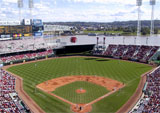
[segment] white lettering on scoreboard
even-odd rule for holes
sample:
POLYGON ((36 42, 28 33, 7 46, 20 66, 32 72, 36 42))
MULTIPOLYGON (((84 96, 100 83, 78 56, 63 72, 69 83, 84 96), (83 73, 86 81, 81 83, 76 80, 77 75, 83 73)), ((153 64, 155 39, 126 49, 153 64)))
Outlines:
POLYGON ((4 26, 13 25, 21 25, 21 22, 19 21, 0 21, 0 26, 4 26))

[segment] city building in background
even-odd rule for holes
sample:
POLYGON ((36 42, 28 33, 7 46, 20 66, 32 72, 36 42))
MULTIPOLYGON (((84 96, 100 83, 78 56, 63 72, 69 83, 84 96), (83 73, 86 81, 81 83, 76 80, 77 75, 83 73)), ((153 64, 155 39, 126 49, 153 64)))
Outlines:
POLYGON ((72 26, 58 25, 49 25, 45 24, 44 27, 44 33, 45 35, 49 35, 62 34, 67 34, 65 35, 70 34, 71 34, 72 29, 73 27, 72 26))

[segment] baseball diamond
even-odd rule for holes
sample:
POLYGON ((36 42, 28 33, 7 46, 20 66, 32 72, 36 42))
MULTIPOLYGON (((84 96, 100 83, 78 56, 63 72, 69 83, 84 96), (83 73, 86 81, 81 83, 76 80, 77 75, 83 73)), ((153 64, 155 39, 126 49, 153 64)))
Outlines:
POLYGON ((82 113, 89 112, 93 113, 98 112, 106 113, 107 112, 115 112, 119 110, 128 100, 133 94, 136 90, 141 78, 141 75, 146 72, 151 70, 153 67, 149 65, 133 62, 112 59, 92 57, 65 57, 61 58, 55 58, 46 60, 36 61, 30 63, 22 64, 17 64, 19 65, 5 67, 7 71, 8 71, 14 75, 18 76, 23 78, 23 87, 25 92, 46 112, 66 112, 64 113, 77 112, 82 113), (85 93, 79 94, 75 91, 79 89, 80 90, 85 90, 85 93), (96 82, 103 77, 104 82, 96 82), (116 83, 115 84, 109 83, 107 84, 110 80, 116 83), (48 90, 47 87, 51 87, 48 90), (119 88, 115 88, 119 86, 119 88), (106 86, 104 84, 106 83, 106 86))
MULTIPOLYGON (((118 91, 120 88, 124 87, 124 84, 121 83, 114 80, 102 77, 92 76, 88 76, 83 75, 79 76, 76 76, 62 77, 46 81, 36 86, 38 88, 46 92, 55 97, 57 97, 63 101, 68 103, 72 105, 71 106, 81 103, 86 103, 84 104, 83 105, 83 109, 79 109, 81 113, 82 111, 98 101, 108 96, 114 92, 118 91), (107 94, 108 93, 108 89, 111 93, 107 94), (95 93, 95 91, 99 92, 100 93, 95 93), (51 92, 53 93, 55 94, 51 94, 51 92)), ((75 111, 75 110, 72 106, 72 110, 75 111)), ((90 108, 89 111, 91 110, 90 108)))
POLYGON ((160 19, 160 12, 155 5, 160 6, 160 0, 85 0, 0 0, 1 7, 0 16, 0 113, 160 113, 160 19))

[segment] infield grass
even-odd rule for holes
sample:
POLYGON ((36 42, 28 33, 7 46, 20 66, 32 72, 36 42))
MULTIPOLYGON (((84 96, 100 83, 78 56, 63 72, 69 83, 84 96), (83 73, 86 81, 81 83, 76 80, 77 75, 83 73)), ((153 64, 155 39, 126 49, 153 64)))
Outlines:
MULTIPOLYGON (((152 67, 144 64, 134 63, 136 62, 130 62, 117 60, 98 58, 78 57, 75 57, 71 58, 60 58, 42 61, 16 66, 11 67, 7 70, 23 78, 24 82, 24 89, 35 102, 45 111, 49 113, 70 113, 70 105, 69 105, 54 97, 37 89, 35 94, 35 86, 45 81, 59 77, 65 76, 76 75, 95 75, 110 78, 125 83, 126 87, 122 89, 122 90, 115 93, 94 104, 93 107, 92 113, 107 113, 116 112, 122 105, 126 103, 128 99, 132 96, 136 89, 140 80, 140 76, 144 73, 152 69, 152 67), (36 64, 37 66, 34 65, 36 64)), ((101 92, 96 91, 93 95, 96 95, 101 92)))
POLYGON ((97 85, 96 84, 84 81, 77 81, 69 84, 56 89, 57 90, 53 91, 53 93, 59 96, 64 98, 65 99, 69 100, 70 102, 77 103, 88 103, 108 93, 109 91, 104 87, 97 85), (81 94, 76 93, 77 88, 78 89, 81 89, 82 88, 87 91, 85 92, 87 93, 81 94), (98 92, 100 93, 95 93, 98 92))

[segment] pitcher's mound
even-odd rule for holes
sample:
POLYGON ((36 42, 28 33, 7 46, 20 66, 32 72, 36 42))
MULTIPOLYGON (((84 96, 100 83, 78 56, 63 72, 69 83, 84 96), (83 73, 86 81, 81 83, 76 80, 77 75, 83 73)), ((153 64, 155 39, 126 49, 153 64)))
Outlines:
POLYGON ((78 89, 77 88, 76 93, 81 94, 86 93, 86 90, 82 89, 78 89))
POLYGON ((77 105, 72 105, 71 108, 73 112, 78 113, 87 113, 91 112, 92 108, 92 106, 91 105, 81 104, 75 104, 77 105))

